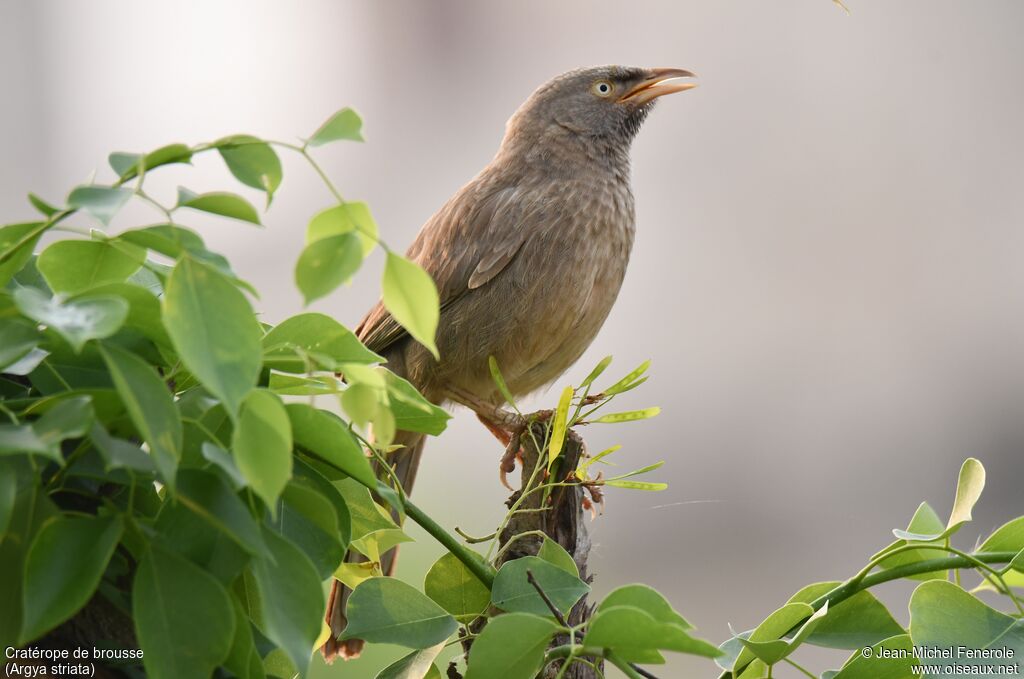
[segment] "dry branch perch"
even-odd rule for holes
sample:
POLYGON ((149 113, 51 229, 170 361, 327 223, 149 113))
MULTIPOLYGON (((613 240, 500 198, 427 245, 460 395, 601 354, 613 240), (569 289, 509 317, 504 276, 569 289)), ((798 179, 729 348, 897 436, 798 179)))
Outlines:
MULTIPOLYGON (((588 570, 588 560, 591 544, 587 523, 588 515, 583 508, 585 489, 579 485, 553 487, 546 501, 544 492, 529 493, 498 538, 502 554, 496 566, 500 568, 505 562, 525 556, 537 555, 543 541, 542 533, 563 547, 573 558, 579 570, 580 578, 589 584, 593 579, 588 570), (548 508, 541 512, 542 502, 548 508)), ((538 463, 542 468, 546 463, 543 446, 546 424, 539 422, 522 436, 521 488, 527 487, 538 463)), ((583 450, 582 438, 570 431, 558 461, 551 473, 558 479, 564 479, 576 469, 583 450)), ((593 610, 585 596, 570 610, 567 622, 571 625, 577 625, 589 618, 593 610)), ((593 668, 581 663, 576 663, 563 675, 564 679, 596 679, 600 676, 593 668)), ((540 675, 542 679, 552 679, 559 673, 560 663, 552 663, 540 675)), ((550 647, 560 646, 570 642, 566 634, 555 636, 550 647)), ((522 494, 520 489, 509 497, 507 504, 511 508, 522 494)), ((543 470, 538 470, 533 486, 539 482, 543 470)), ((593 658, 598 668, 603 668, 603 662, 593 658)))

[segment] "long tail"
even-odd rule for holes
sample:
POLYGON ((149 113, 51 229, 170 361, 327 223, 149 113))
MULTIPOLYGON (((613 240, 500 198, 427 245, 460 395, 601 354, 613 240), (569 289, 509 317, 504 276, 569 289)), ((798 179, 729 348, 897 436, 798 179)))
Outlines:
MULTIPOLYGON (((326 662, 330 663, 339 656, 346 660, 358 657, 364 645, 364 640, 358 639, 338 640, 347 625, 346 609, 351 590, 338 580, 333 580, 326 611, 326 621, 331 630, 331 635, 320 650, 326 662)), ((398 431, 395 438, 395 444, 405 446, 389 455, 395 473, 406 493, 411 493, 426 440, 423 434, 403 431, 398 431)), ((392 575, 397 561, 397 546, 381 556, 381 569, 384 575, 392 575)), ((355 563, 367 561, 365 557, 351 549, 346 556, 346 562, 355 563)), ((383 472, 375 462, 375 469, 380 477, 383 472)))

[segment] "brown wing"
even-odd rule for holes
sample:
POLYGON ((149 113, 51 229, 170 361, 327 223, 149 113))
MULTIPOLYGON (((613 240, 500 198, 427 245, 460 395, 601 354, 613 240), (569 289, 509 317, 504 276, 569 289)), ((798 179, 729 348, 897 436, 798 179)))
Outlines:
MULTIPOLYGON (((543 205, 543 197, 517 187, 492 188, 478 180, 463 188, 427 222, 405 255, 417 263, 433 278, 438 288, 442 310, 460 297, 488 283, 512 261, 539 221, 526 217, 543 205)), ((380 353, 407 335, 379 301, 357 327, 356 334, 370 350, 380 353)))

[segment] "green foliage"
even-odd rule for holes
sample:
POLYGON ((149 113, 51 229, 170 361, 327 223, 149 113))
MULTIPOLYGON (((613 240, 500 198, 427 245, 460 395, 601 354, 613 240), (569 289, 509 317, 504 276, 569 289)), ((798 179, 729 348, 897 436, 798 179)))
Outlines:
POLYGON ((576 576, 557 566, 536 556, 526 556, 505 563, 498 572, 492 589, 491 600, 495 606, 508 612, 525 612, 540 615, 552 615, 551 611, 535 587, 527 578, 530 572, 554 605, 562 614, 566 614, 579 599, 590 590, 589 586, 576 576))
MULTIPOLYGON (((392 371, 347 328, 321 313, 300 313, 274 326, 260 322, 250 300, 256 292, 185 223, 195 210, 259 225, 260 213, 246 198, 229 191, 179 192, 176 205, 162 205, 145 190, 158 168, 215 151, 242 186, 264 193, 267 207, 283 182, 279 150, 297 153, 323 178, 332 199, 312 216, 294 275, 307 302, 335 292, 379 246, 385 257, 382 302, 408 333, 434 354, 440 299, 429 275, 386 245, 366 204, 342 199, 310 151, 335 140, 361 141, 361 119, 347 108, 334 115, 301 146, 239 134, 198 145, 171 144, 148 153, 111 153, 112 183, 76 187, 61 206, 29 196, 43 219, 0 227, 0 573, 0 647, 32 644, 93 606, 119 609, 131 618, 148 677, 285 677, 305 674, 315 647, 324 641, 324 584, 334 575, 351 588, 345 637, 408 647, 412 651, 379 672, 379 679, 438 679, 440 650, 473 629, 466 678, 530 678, 550 664, 610 662, 634 678, 631 663, 661 663, 667 651, 714 658, 730 677, 761 677, 807 644, 846 650, 960 642, 1021 646, 1021 603, 1012 588, 1024 585, 1024 517, 1005 524, 968 555, 950 543, 967 522, 984 485, 984 470, 976 460, 964 464, 951 517, 945 522, 926 504, 866 568, 847 581, 809 584, 759 625, 716 648, 693 635, 693 626, 655 590, 638 584, 619 587, 598 603, 590 622, 570 625, 564 617, 589 590, 569 552, 545 537, 536 555, 505 561, 498 537, 525 500, 567 485, 582 486, 597 505, 609 488, 662 490, 666 484, 633 478, 659 469, 661 462, 606 478, 593 470, 625 456, 616 445, 566 470, 564 451, 574 428, 590 423, 622 423, 653 417, 657 407, 601 414, 608 403, 647 380, 648 361, 600 391, 596 385, 612 362, 607 356, 577 388, 567 387, 545 429, 542 461, 492 536, 469 541, 490 544, 479 555, 413 504, 386 470, 395 431, 441 435, 450 416, 392 371), (425 574, 422 591, 382 572, 382 555, 410 537, 402 528, 408 516, 448 550, 425 574), (894 578, 929 578, 913 593, 909 633, 867 589, 894 578), (1018 612, 1002 613, 959 586, 964 568, 983 575, 981 586, 1011 600, 1018 612), (164 213, 163 223, 120 227, 119 210, 130 200, 144 201, 164 213), (33 255, 42 235, 64 234, 33 255), (363 562, 343 562, 348 551, 362 555, 363 562)), ((910 661, 883 665, 857 652, 834 675, 843 678, 908 676, 910 661)), ((510 406, 517 407, 493 357, 490 372, 510 406)))
POLYGON ((974 650, 1005 647, 1024 654, 1024 603, 1013 588, 1017 572, 1013 558, 1024 546, 1024 524, 1018 517, 987 538, 978 549, 970 554, 952 547, 949 538, 971 520, 971 513, 984 488, 985 470, 979 461, 970 457, 962 466, 949 519, 944 523, 929 505, 922 502, 906 530, 894 529, 898 540, 876 554, 860 572, 844 582, 809 584, 752 630, 737 634, 720 646, 724 654, 715 661, 724 669, 723 679, 759 679, 770 676, 773 664, 792 661, 789 656, 803 644, 855 650, 840 669, 821 674, 832 679, 904 679, 920 675, 919 664, 933 664, 908 652, 912 648, 951 649, 949 658, 936 660, 934 671, 942 675, 978 673, 981 665, 1000 661, 987 658, 958 656, 956 647, 974 650), (913 591, 910 601, 911 623, 905 631, 883 604, 868 591, 871 586, 902 578, 926 580, 913 591), (961 569, 975 570, 984 580, 980 589, 991 589, 1005 596, 1014 609, 1010 614, 997 611, 961 587, 961 569))

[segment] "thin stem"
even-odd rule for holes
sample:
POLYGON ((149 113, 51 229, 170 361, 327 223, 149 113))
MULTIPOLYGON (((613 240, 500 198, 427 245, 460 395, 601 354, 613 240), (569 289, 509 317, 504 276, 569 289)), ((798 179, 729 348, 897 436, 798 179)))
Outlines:
POLYGON ((454 531, 465 540, 468 544, 475 544, 487 542, 494 539, 498 533, 493 533, 489 535, 480 537, 475 537, 470 535, 464 531, 458 526, 454 526, 454 531))
POLYGON ((604 658, 611 663, 631 679, 646 679, 657 679, 654 675, 647 673, 642 674, 631 664, 621 659, 609 650, 605 652, 604 658))
POLYGON ((509 548, 512 545, 518 540, 522 538, 531 536, 546 537, 547 534, 540 530, 532 530, 514 535, 506 544, 501 547, 495 555, 494 560, 498 560, 509 548))
POLYGON ((1017 552, 977 552, 966 558, 959 556, 936 558, 899 566, 857 579, 856 577, 844 583, 810 603, 811 607, 817 612, 826 602, 832 607, 861 591, 883 583, 925 573, 954 569, 975 567, 975 562, 992 563, 1007 563, 1013 559, 1017 552))
POLYGON ((619 658, 611 651, 606 649, 593 647, 584 647, 566 644, 548 650, 545 656, 543 666, 545 666, 553 660, 561 658, 578 657, 586 656, 596 658, 603 658, 614 665, 630 679, 646 679, 654 679, 658 679, 649 673, 642 674, 631 664, 619 658))
MULTIPOLYGON (((541 586, 533 574, 532 570, 527 569, 527 580, 532 585, 556 619, 564 628, 571 630, 569 625, 561 611, 555 605, 541 586)), ((571 633, 569 638, 574 640, 575 634, 571 633)))
POLYGON ((812 679, 818 679, 817 676, 788 657, 782 659, 787 663, 792 666, 796 669, 812 679))
MULTIPOLYGON (((520 495, 503 518, 495 533, 496 538, 499 537, 507 526, 512 516, 518 509, 525 499, 526 493, 521 491, 520 495)), ((543 466, 538 455, 538 460, 524 489, 526 491, 532 484, 543 466)), ((497 539, 490 546, 486 555, 486 559, 490 560, 492 552, 497 544, 497 539)), ((533 438, 531 429, 531 438, 533 438)))
MULTIPOLYGON (((943 557, 916 562, 895 567, 869 575, 865 574, 884 557, 876 558, 864 569, 856 575, 808 604, 817 612, 827 603, 831 608, 859 593, 877 585, 925 573, 964 568, 976 568, 977 564, 1008 563, 1016 556, 1016 552, 978 552, 961 556, 943 557)), ((909 545, 891 551, 884 556, 888 556, 911 549, 920 549, 921 545, 909 545)), ((788 636, 796 632, 805 620, 801 620, 782 636, 788 636)), ((940 545, 932 546, 928 548, 945 549, 940 545)), ((733 668, 734 673, 744 668, 733 668)))
POLYGON ((559 670, 558 674, 555 677, 555 679, 564 679, 564 677, 570 667, 576 659, 576 653, 571 653, 568 658, 564 660, 562 665, 559 670))
POLYGON ((9 260, 17 251, 25 245, 33 241, 40 235, 76 212, 76 208, 69 208, 55 213, 9 246, 4 252, 0 253, 0 265, 9 260))
POLYGON ((430 517, 406 498, 404 502, 406 514, 431 535, 454 555, 489 589, 493 586, 496 571, 489 564, 485 562, 474 552, 468 549, 430 517))

